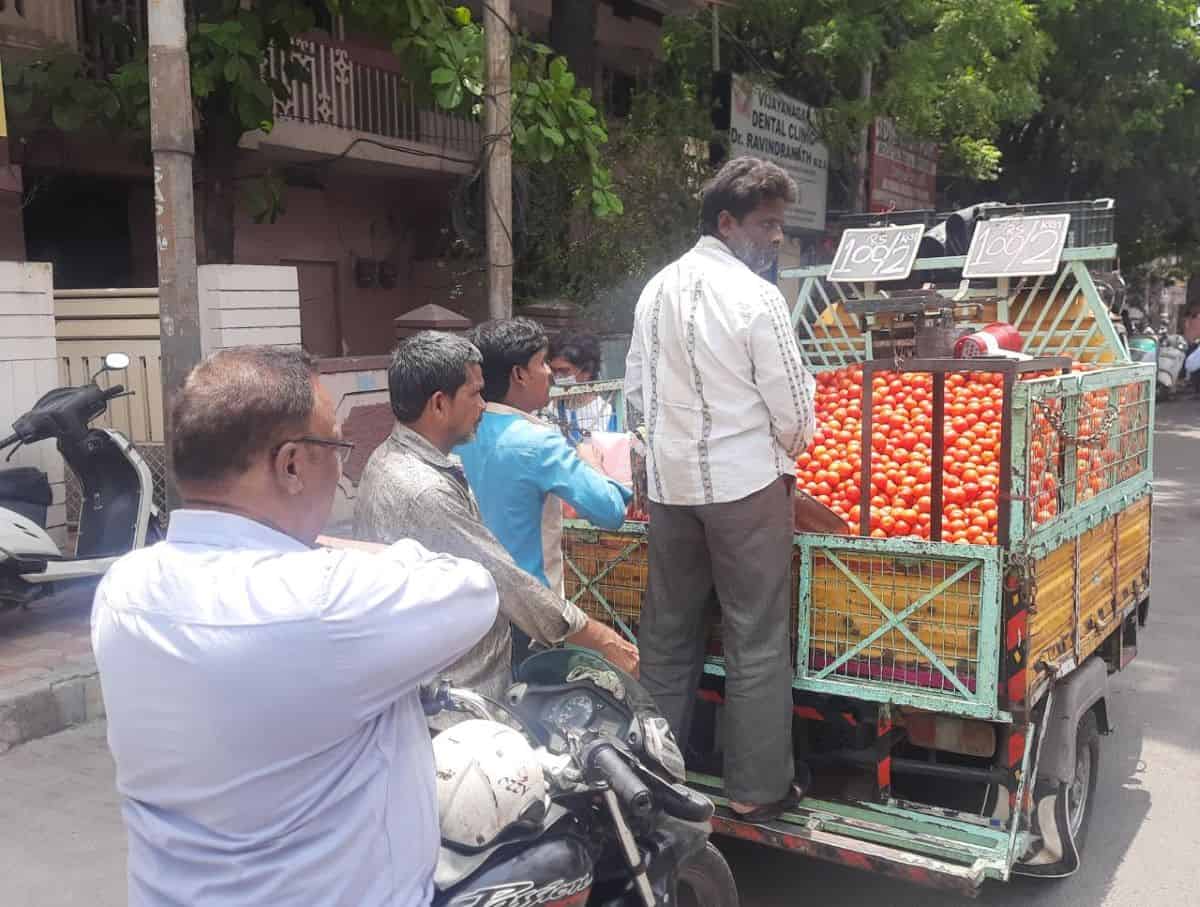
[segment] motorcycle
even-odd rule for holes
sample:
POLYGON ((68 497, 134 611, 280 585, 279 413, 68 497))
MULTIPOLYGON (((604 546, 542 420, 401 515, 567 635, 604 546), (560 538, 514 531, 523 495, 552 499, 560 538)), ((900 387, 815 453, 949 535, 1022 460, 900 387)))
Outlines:
POLYGON ((534 904, 558 907, 651 907, 674 904, 737 907, 739 899, 730 869, 709 839, 713 803, 684 786, 684 759, 666 723, 643 688, 633 679, 591 652, 559 648, 527 658, 503 703, 442 685, 422 690, 427 715, 452 710, 475 716, 438 734, 434 739, 442 844, 435 880, 434 907, 515 907, 534 904))
POLYGON ((123 554, 161 537, 153 495, 153 476, 146 462, 128 439, 115 430, 89 427, 90 422, 104 413, 112 400, 131 395, 121 384, 102 389, 96 382, 101 373, 129 368, 129 356, 114 352, 106 356, 102 367, 86 385, 53 389, 12 424, 13 433, 0 441, 0 451, 12 448, 5 462, 22 446, 55 438, 58 450, 81 484, 81 504, 75 557, 65 556, 45 530, 50 491, 45 473, 27 466, 0 470, 0 611, 23 607, 50 593, 56 584, 100 576, 123 554))

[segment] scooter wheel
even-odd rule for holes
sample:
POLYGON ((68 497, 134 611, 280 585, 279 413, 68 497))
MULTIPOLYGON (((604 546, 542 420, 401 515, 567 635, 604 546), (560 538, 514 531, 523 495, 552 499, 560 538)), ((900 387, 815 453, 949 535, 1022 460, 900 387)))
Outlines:
POLYGON ((679 907, 739 907, 739 897, 732 873, 724 857, 711 843, 707 843, 704 850, 688 860, 680 867, 676 881, 675 904, 679 907))

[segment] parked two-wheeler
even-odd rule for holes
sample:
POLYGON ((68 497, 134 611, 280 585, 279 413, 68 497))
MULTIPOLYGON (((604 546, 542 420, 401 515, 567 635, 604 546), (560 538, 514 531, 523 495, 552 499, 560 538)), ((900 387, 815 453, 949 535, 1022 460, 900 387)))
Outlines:
POLYGON ((1157 361, 1157 395, 1159 399, 1169 399, 1182 389, 1185 383, 1185 365, 1189 347, 1182 335, 1166 333, 1165 331, 1158 336, 1157 361))
POLYGON ((560 648, 528 658, 503 703, 491 702, 473 693, 440 686, 422 692, 428 714, 450 709, 476 716, 441 733, 434 740, 443 845, 435 879, 435 907, 510 907, 514 905, 556 905, 560 907, 654 907, 658 905, 738 906, 737 892, 728 864, 708 841, 713 803, 684 786, 684 760, 666 722, 638 682, 590 652, 560 648))
POLYGON ((81 500, 75 557, 65 556, 46 531, 50 489, 44 472, 27 467, 0 470, 0 611, 26 605, 49 593, 59 583, 101 576, 119 556, 158 538, 158 518, 153 502, 153 476, 148 466, 131 442, 116 430, 89 427, 89 423, 105 412, 111 400, 130 395, 120 384, 104 389, 95 381, 101 373, 128 368, 129 357, 115 352, 104 358, 104 367, 85 385, 50 390, 12 424, 12 434, 0 441, 0 451, 12 448, 8 459, 21 446, 54 439, 61 456, 80 481, 81 500))

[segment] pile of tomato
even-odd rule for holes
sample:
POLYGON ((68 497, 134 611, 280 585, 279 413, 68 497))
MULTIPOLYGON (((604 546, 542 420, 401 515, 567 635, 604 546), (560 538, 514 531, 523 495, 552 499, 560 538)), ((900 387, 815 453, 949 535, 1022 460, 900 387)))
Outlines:
MULTIPOLYGON (((871 387, 873 416, 870 443, 869 533, 871 537, 931 539, 933 462, 933 375, 915 372, 876 372, 871 387)), ((1003 378, 998 374, 953 372, 946 375, 944 439, 941 541, 952 543, 997 545, 1000 491, 1003 378)), ((810 448, 796 460, 797 484, 840 516, 854 535, 861 530, 864 372, 859 364, 816 374, 816 433, 810 448)), ((1075 500, 1081 503, 1145 469, 1150 430, 1145 386, 1133 383, 1110 392, 1107 388, 1080 395, 1073 429, 1076 441, 1075 500)), ((1054 398, 1038 401, 1033 408, 1028 444, 1027 483, 1028 518, 1036 527, 1053 519, 1060 513, 1066 429, 1062 401, 1054 398)), ((629 507, 629 519, 645 521, 648 516, 629 507)), ((1093 366, 1076 364, 1075 371, 1089 371, 1093 366)), ((1022 378, 1045 377, 1031 372, 1022 378)))
MULTIPOLYGON (((1075 430, 1075 502, 1081 503, 1146 469, 1150 433, 1148 403, 1145 385, 1132 383, 1112 390, 1106 389, 1084 393, 1080 399, 1075 430)), ((1064 410, 1059 400, 1040 401, 1035 405, 1029 457, 1030 494, 1034 526, 1047 522, 1059 513, 1059 471, 1062 467, 1064 410)))
MULTIPOLYGON (((869 527, 872 538, 911 537, 929 540, 932 514, 933 376, 920 373, 877 373, 872 382, 872 423, 869 504, 869 527)), ((996 544, 1000 471, 1000 417, 1003 399, 1002 379, 999 375, 954 373, 946 376, 942 541, 978 544, 996 544)), ((860 529, 861 500, 863 370, 852 366, 816 375, 817 433, 809 450, 797 459, 797 476, 799 485, 836 512, 855 534, 860 529)))

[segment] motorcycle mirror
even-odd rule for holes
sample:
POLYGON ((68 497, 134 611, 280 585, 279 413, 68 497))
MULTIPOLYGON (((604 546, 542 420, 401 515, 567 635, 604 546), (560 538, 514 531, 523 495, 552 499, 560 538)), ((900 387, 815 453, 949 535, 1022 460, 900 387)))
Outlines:
POLYGON ((105 355, 102 361, 102 367, 93 375, 91 380, 95 382, 99 375, 109 371, 120 371, 129 367, 130 362, 130 358, 127 354, 121 353, 110 353, 105 355))

